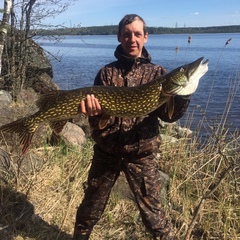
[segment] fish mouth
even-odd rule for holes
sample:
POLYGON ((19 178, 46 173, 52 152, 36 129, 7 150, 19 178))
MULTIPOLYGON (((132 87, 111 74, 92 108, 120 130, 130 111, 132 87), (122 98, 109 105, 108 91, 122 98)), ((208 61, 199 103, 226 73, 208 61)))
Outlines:
POLYGON ((182 86, 178 91, 177 94, 180 95, 188 95, 193 94, 196 90, 198 86, 200 78, 208 71, 208 64, 209 60, 204 60, 204 57, 202 57, 187 65, 186 70, 186 74, 188 78, 188 81, 184 84, 182 86))
POLYGON ((195 75, 197 71, 198 72, 202 72, 201 73, 203 76, 208 70, 208 64, 209 60, 208 59, 204 60, 204 57, 202 57, 193 62, 189 64, 188 63, 187 70, 188 74, 188 78, 191 78, 191 76, 195 75))
POLYGON ((202 58, 198 59, 200 60, 199 67, 203 67, 208 69, 208 65, 209 61, 207 58, 205 61, 203 56, 202 58))

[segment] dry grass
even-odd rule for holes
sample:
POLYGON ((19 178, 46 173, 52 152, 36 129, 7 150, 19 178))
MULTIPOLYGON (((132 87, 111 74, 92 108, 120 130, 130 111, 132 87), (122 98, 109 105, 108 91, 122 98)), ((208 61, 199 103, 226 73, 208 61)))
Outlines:
POLYGON ((168 145, 164 155, 167 155, 168 159, 164 164, 165 171, 173 173, 170 192, 171 206, 171 213, 180 239, 240 239, 240 199, 239 184, 240 176, 239 169, 240 137, 238 132, 221 137, 221 140, 210 137, 204 145, 199 145, 197 139, 193 138, 191 142, 185 140, 177 146, 173 145, 170 153, 168 145), (172 164, 166 165, 167 162, 172 164))
MULTIPOLYGON (((4 165, 5 169, 1 179, 1 191, 0 239, 71 239, 77 206, 79 205, 83 196, 83 185, 86 180, 92 154, 92 144, 91 140, 87 140, 81 154, 65 148, 64 146, 51 148, 32 150, 31 157, 27 158, 19 164, 14 157, 10 159, 12 163, 4 165)), ((129 239, 128 236, 133 235, 133 239, 145 239, 146 234, 142 229, 142 225, 136 208, 134 202, 127 197, 125 179, 121 177, 116 185, 108 206, 101 220, 95 229, 92 235, 92 239, 129 239)))

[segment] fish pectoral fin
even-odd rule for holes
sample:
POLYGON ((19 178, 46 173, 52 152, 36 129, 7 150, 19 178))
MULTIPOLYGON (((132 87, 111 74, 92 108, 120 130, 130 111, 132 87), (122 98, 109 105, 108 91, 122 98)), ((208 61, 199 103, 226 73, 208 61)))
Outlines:
POLYGON ((55 121, 49 122, 49 124, 54 133, 58 135, 63 129, 66 124, 68 120, 58 120, 60 121, 55 121))
POLYGON ((99 129, 104 129, 107 125, 109 122, 109 120, 111 116, 107 114, 103 114, 100 119, 99 124, 99 129))
POLYGON ((166 103, 166 107, 165 110, 168 114, 169 119, 173 119, 172 118, 174 111, 174 96, 172 96, 168 98, 166 103))

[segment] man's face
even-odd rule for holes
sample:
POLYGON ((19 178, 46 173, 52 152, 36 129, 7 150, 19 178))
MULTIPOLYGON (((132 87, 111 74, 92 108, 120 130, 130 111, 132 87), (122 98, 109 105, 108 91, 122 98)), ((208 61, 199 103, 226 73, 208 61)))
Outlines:
POLYGON ((143 45, 147 42, 148 38, 148 34, 144 34, 143 27, 143 23, 141 20, 137 19, 131 23, 126 25, 122 28, 121 33, 118 34, 118 40, 121 44, 124 51, 127 56, 135 58, 137 57, 141 57, 143 45))

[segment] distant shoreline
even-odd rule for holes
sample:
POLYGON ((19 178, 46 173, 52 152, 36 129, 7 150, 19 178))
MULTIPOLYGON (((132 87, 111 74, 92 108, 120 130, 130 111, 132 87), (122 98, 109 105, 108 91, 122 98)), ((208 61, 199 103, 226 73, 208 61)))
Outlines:
MULTIPOLYGON (((34 31, 34 35, 69 35, 116 35, 117 33, 118 26, 116 25, 109 25, 107 26, 97 26, 87 27, 65 28, 43 29, 36 30, 34 31)), ((240 25, 230 25, 228 26, 223 26, 201 27, 180 27, 176 28, 162 27, 148 27, 148 33, 151 34, 184 34, 207 33, 240 33, 240 25)))

